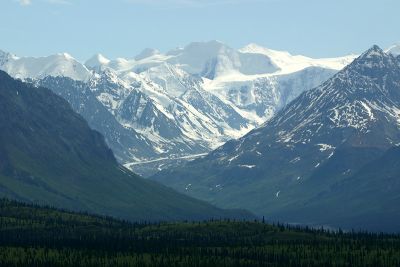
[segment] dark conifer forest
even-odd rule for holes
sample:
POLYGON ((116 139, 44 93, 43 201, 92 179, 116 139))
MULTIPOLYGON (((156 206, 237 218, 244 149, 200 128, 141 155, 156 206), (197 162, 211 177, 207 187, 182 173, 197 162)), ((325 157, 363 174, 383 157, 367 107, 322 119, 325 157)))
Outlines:
POLYGON ((386 234, 334 231, 268 224, 262 220, 254 221, 214 220, 199 222, 160 223, 133 223, 100 216, 71 212, 21 203, 2 199, 0 203, 0 266, 146 266, 364 266, 400 266, 400 235, 386 234))

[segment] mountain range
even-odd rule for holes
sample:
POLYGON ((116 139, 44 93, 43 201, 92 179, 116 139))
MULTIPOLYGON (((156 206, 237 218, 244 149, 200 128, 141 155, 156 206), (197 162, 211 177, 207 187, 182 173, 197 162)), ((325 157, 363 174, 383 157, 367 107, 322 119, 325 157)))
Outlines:
POLYGON ((238 138, 270 119, 281 109, 304 91, 313 88, 326 80, 353 60, 355 55, 338 58, 316 59, 303 56, 294 56, 287 52, 272 50, 253 44, 237 50, 217 41, 191 43, 187 46, 162 53, 153 49, 146 49, 133 59, 120 58, 111 60, 99 54, 94 56, 82 64, 67 53, 38 58, 28 57, 20 57, 0 51, 0 68, 16 78, 32 83, 37 86, 45 86, 66 99, 76 111, 84 117, 92 128, 103 134, 107 143, 113 151, 118 161, 138 173, 147 176, 185 160, 202 156, 231 139, 238 138))
POLYGON ((188 162, 185 166, 161 171, 152 178, 187 194, 224 207, 242 207, 273 220, 283 221, 295 224, 324 225, 338 227, 378 230, 397 231, 400 223, 400 212, 398 205, 400 198, 399 162, 400 128, 400 57, 396 58, 393 47, 386 54, 379 46, 374 46, 357 58, 350 64, 319 86, 304 92, 280 111, 271 119, 239 139, 229 141, 204 157, 188 162))
MULTIPOLYGON (((0 68, 31 85, 15 82, 14 88, 27 87, 42 93, 45 87, 66 100, 74 111, 82 116, 79 123, 69 118, 77 115, 58 100, 49 101, 57 96, 28 96, 20 103, 5 95, 3 123, 2 170, 4 178, 2 188, 3 196, 75 209, 89 210, 104 214, 111 209, 112 215, 130 219, 198 219, 219 216, 248 218, 253 216, 243 211, 222 210, 177 193, 156 183, 139 178, 119 164, 188 195, 227 209, 247 209, 256 214, 274 220, 297 224, 395 231, 400 221, 400 214, 396 205, 399 199, 400 96, 400 46, 396 45, 384 50, 375 45, 358 57, 354 55, 338 58, 314 59, 265 48, 252 44, 237 50, 217 41, 195 43, 164 53, 148 48, 133 59, 109 59, 99 54, 82 64, 66 53, 41 58, 19 57, 0 51, 0 68), (28 106, 32 98, 39 103, 41 97, 47 98, 47 107, 28 106), (106 191, 115 181, 121 196, 106 191), (52 125, 61 139, 43 129, 52 125), (59 112, 68 114, 65 120, 59 118, 56 110, 59 105, 59 112), (91 189, 85 180, 95 181, 99 185, 91 189), (44 119, 44 111, 55 115, 44 119), (97 136, 89 127, 99 132, 105 137, 97 136), (111 198, 104 203, 103 194, 111 198), (134 216, 126 212, 137 209, 134 216), (57 166, 58 162, 66 162, 65 166, 57 166), (74 126, 63 131, 69 123, 74 126), (35 115, 28 119, 28 111, 35 115), (43 124, 47 127, 34 128, 43 124), (51 158, 57 159, 54 165, 51 158)), ((2 73, 6 90, 13 87, 9 77, 2 73)))
POLYGON ((215 218, 255 218, 250 213, 243 211, 223 210, 201 201, 193 199, 152 181, 141 178, 127 169, 118 164, 112 152, 106 144, 101 134, 89 128, 87 122, 78 114, 74 112, 69 103, 45 87, 35 87, 31 84, 15 80, 1 70, 0 72, 0 197, 71 210, 95 213, 112 216, 133 221, 154 221, 199 220, 215 218))

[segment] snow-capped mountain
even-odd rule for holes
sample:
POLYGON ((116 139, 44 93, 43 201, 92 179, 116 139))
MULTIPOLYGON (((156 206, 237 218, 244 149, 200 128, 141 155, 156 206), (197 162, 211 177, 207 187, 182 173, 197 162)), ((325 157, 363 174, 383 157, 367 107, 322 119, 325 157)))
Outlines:
POLYGON ((18 57, 14 55, 0 51, 0 68, 15 78, 22 79, 41 79, 50 76, 57 77, 59 76, 64 77, 68 77, 75 80, 83 81, 87 81, 91 75, 90 71, 83 65, 67 53, 62 53, 44 57, 18 57))
POLYGON ((384 51, 388 53, 389 53, 396 57, 399 56, 400 56, 400 43, 393 45, 389 47, 389 48, 384 51))
POLYGON ((114 115, 110 113, 106 106, 100 102, 87 83, 76 81, 66 77, 53 77, 49 76, 43 79, 32 82, 37 85, 49 88, 54 92, 68 101, 74 111, 80 114, 88 122, 90 127, 103 135, 107 143, 113 151, 115 156, 119 162, 124 162, 146 158, 153 158, 159 156, 154 148, 152 143, 144 136, 133 129, 125 127, 118 122, 114 115))
POLYGON ((85 66, 90 69, 94 70, 98 72, 102 71, 104 69, 103 66, 107 66, 110 62, 110 60, 105 57, 101 54, 97 54, 85 62, 85 66))
MULTIPOLYGON (((154 49, 146 49, 133 59, 109 59, 99 53, 82 64, 67 54, 62 54, 40 58, 21 58, 5 53, 0 53, 0 68, 17 78, 39 81, 49 76, 57 78, 46 80, 46 86, 58 88, 58 79, 67 78, 86 84, 73 87, 64 97, 71 100, 71 94, 84 88, 89 88, 90 92, 116 120, 119 126, 109 120, 96 128, 103 134, 120 161, 141 174, 149 174, 148 169, 156 169, 162 165, 167 166, 166 160, 188 157, 206 153, 233 138, 238 138, 270 119, 273 115, 301 93, 321 83, 353 60, 355 56, 349 56, 341 58, 315 59, 302 56, 294 56, 284 52, 267 49, 253 44, 237 50, 217 41, 195 43, 164 53, 154 49), (127 131, 134 132, 136 142, 125 137, 117 140, 116 136, 126 136, 127 131), (132 155, 132 160, 127 159, 128 155, 132 155), (141 162, 149 162, 149 164, 138 164, 141 162), (126 147, 128 151, 123 151, 122 147, 126 147), (55 82, 53 86, 49 81, 55 82)), ((76 92, 80 98, 75 97, 72 106, 76 106, 76 111, 82 110, 78 104, 85 105, 87 93, 76 92)), ((89 108, 96 114, 84 116, 94 128, 97 108, 89 108)))
MULTIPOLYGON (((370 162, 374 162, 384 155, 387 150, 400 145, 400 60, 374 46, 359 57, 353 62, 321 85, 303 93, 261 126, 239 139, 230 141, 204 157, 188 163, 183 167, 162 171, 153 178, 190 195, 227 207, 239 207, 248 209, 259 215, 265 215, 270 218, 288 222, 317 224, 322 225, 330 223, 336 226, 357 227, 378 225, 380 221, 375 218, 381 216, 392 217, 392 226, 400 222, 400 213, 391 213, 399 195, 399 173, 382 173, 386 183, 379 183, 380 175, 370 176, 359 184, 353 181, 360 181, 359 171, 364 173, 370 162), (342 192, 343 184, 352 184, 342 192)), ((386 166, 390 170, 399 168, 393 168, 386 166)))

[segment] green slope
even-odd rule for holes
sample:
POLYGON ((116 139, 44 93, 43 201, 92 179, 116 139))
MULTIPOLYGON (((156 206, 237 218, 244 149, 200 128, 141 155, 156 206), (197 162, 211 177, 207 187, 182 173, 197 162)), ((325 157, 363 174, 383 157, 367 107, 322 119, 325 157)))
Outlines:
POLYGON ((344 227, 357 229, 361 225, 365 228, 376 231, 383 231, 396 232, 400 231, 400 211, 399 207, 400 199, 400 147, 394 147, 385 152, 383 155, 363 166, 350 177, 343 179, 330 189, 324 191, 315 199, 311 200, 306 208, 298 206, 285 214, 294 213, 295 210, 302 209, 303 215, 306 214, 310 220, 316 220, 318 214, 322 213, 326 214, 324 224, 342 225, 344 227), (326 211, 326 207, 330 205, 331 208, 328 214, 326 211), (335 203, 346 203, 341 205, 335 203))
POLYGON ((76 210, 82 210, 111 215, 129 220, 167 220, 198 219, 226 217, 252 217, 247 212, 222 210, 205 203, 177 193, 171 189, 141 178, 118 165, 110 149, 106 146, 102 136, 89 128, 85 120, 79 115, 74 113, 66 101, 44 88, 35 88, 19 81, 14 80, 3 72, 0 72, 0 195, 29 202, 39 203, 76 210))

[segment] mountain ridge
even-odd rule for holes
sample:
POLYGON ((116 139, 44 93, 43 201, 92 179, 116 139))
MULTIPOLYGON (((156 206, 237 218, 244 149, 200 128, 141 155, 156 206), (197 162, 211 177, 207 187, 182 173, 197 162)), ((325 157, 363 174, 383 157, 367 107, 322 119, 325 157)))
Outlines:
MULTIPOLYGON (((325 202, 326 206, 314 204, 322 201, 324 196, 344 180, 349 179, 370 162, 384 155, 385 151, 400 142, 400 74, 399 61, 391 55, 384 53, 378 46, 373 46, 348 66, 318 87, 304 92, 263 125, 239 139, 230 141, 201 159, 187 163, 186 167, 162 171, 152 178, 190 195, 227 207, 246 207, 257 214, 289 222, 326 224, 330 221, 324 211, 330 206, 325 202), (310 206, 318 206, 317 214, 312 214, 312 209, 308 210, 307 216, 301 214, 310 206)), ((337 219, 336 223, 349 227, 356 226, 350 221, 341 221, 337 219)), ((340 201, 334 198, 331 209, 340 209, 340 201)), ((358 216, 368 214, 365 205, 358 216)), ((365 227, 378 227, 370 225, 364 224, 365 227)), ((343 218, 349 214, 342 213, 343 218)), ((379 177, 369 177, 374 180, 379 177)))
MULTIPOLYGON (((108 59, 99 54, 87 61, 87 67, 80 63, 75 74, 71 66, 78 63, 69 57, 61 59, 66 62, 48 62, 44 65, 59 66, 53 71, 49 71, 49 76, 56 76, 52 85, 46 80, 46 86, 59 92, 57 83, 65 83, 60 75, 64 75, 87 84, 92 93, 116 120, 110 119, 97 129, 101 132, 121 163, 128 167, 134 166, 134 171, 149 176, 156 170, 166 168, 177 159, 206 153, 233 138, 238 138, 271 118, 277 112, 302 92, 318 85, 335 73, 354 57, 353 56, 337 59, 325 59, 317 60, 301 56, 293 56, 286 52, 273 51, 279 55, 234 49, 218 41, 192 43, 181 49, 175 49, 164 54, 151 49, 145 51, 134 59, 108 59), (116 140, 115 136, 126 136, 126 132, 133 132, 133 136, 116 140), (278 60, 281 54, 285 54, 285 59, 278 60), (157 161, 165 157, 168 161, 157 161)), ((15 57, 16 67, 12 60, 0 65, 0 69, 4 69, 17 78, 32 80, 37 84, 46 79, 45 75, 29 69, 31 65, 35 68, 44 67, 43 62, 50 58, 40 58, 34 65, 29 57, 25 66, 21 63, 24 59, 15 57), (18 71, 21 66, 27 67, 22 74, 18 71)), ((71 82, 69 88, 76 87, 69 92, 75 95, 72 106, 77 106, 77 102, 88 103, 80 91, 83 87, 71 82)), ((84 114, 90 125, 95 125, 98 121, 95 114, 84 114)), ((95 110, 97 103, 86 110, 95 110)), ((84 110, 77 108, 78 113, 84 110)), ((67 100, 72 98, 65 95, 67 100)))
POLYGON ((155 221, 198 220, 222 217, 243 218, 254 217, 250 213, 243 211, 223 210, 201 201, 187 197, 155 182, 141 178, 118 164, 111 150, 107 147, 102 134, 89 128, 88 124, 81 116, 73 111, 68 102, 45 87, 38 87, 12 79, 6 72, 0 71, 0 129, 0 196, 32 203, 43 204, 78 211, 94 212, 133 221, 155 221))

